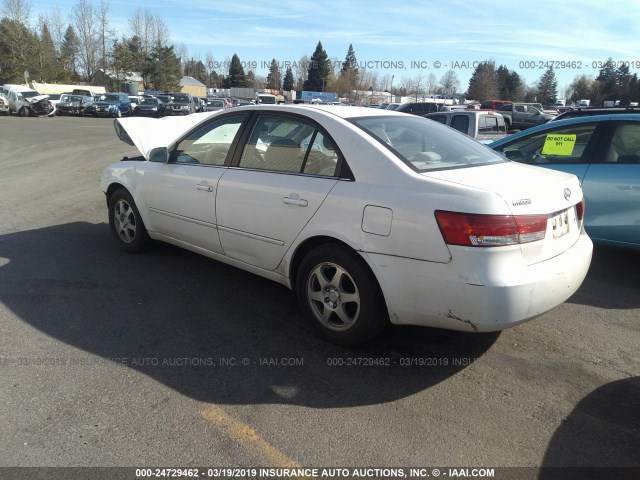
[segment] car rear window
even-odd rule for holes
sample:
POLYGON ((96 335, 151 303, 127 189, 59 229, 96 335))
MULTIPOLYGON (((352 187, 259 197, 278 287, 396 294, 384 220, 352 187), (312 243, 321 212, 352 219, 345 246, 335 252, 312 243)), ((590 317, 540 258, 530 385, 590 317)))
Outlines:
POLYGON ((351 119, 353 123, 385 146, 404 162, 416 171, 421 172, 502 163, 507 160, 470 138, 462 135, 440 124, 421 117, 399 116, 377 116, 351 119))

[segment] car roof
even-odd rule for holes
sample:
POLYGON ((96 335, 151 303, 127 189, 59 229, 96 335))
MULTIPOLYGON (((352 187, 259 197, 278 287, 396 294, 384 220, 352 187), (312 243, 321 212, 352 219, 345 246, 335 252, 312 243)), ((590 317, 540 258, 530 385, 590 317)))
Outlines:
POLYGON ((550 122, 518 132, 502 139, 500 139, 490 144, 492 148, 532 134, 565 126, 576 125, 591 123, 600 123, 608 121, 629 121, 640 122, 640 114, 617 114, 615 115, 597 115, 574 118, 570 118, 565 120, 559 120, 550 122))
POLYGON ((399 112, 390 110, 356 106, 348 107, 337 105, 306 104, 286 105, 249 105, 242 108, 245 109, 263 110, 276 111, 280 111, 292 113, 304 113, 319 112, 326 115, 330 115, 345 119, 365 117, 390 116, 402 116, 406 118, 409 114, 399 112))
POLYGON ((616 115, 625 114, 640 113, 640 107, 589 107, 587 108, 579 108, 564 112, 558 116, 560 119, 599 115, 608 114, 612 114, 616 115))
POLYGON ((434 112, 422 116, 426 117, 430 117, 440 115, 458 115, 462 114, 477 115, 485 115, 490 116, 503 117, 502 113, 491 110, 483 109, 457 109, 457 110, 434 112))

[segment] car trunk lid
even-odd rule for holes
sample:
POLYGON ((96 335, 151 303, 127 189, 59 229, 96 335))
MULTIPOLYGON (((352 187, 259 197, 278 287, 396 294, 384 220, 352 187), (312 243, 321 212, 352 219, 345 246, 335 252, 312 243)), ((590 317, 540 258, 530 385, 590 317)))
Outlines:
MULTIPOLYGON (((574 175, 510 162, 470 168, 443 170, 422 174, 426 176, 494 192, 505 202, 507 211, 516 216, 547 215, 547 227, 544 239, 520 244, 521 250, 527 264, 534 264, 559 255, 577 242, 583 225, 578 205, 582 202, 583 196, 579 181, 574 175)), ((469 213, 487 213, 485 212, 465 212, 469 213)))

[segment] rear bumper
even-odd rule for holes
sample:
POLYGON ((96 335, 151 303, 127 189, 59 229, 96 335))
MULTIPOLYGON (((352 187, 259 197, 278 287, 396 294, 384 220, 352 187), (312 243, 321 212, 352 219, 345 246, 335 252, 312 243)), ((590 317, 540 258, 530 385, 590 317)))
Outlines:
POLYGON ((562 303, 574 294, 583 282, 591 261, 593 245, 587 234, 582 233, 575 244, 558 256, 533 265, 523 265, 519 247, 508 251, 495 249, 480 251, 476 248, 452 247, 452 262, 445 264, 372 254, 363 254, 380 281, 392 323, 418 325, 455 330, 480 332, 499 331, 537 317, 562 303), (482 262, 478 262, 478 254, 482 255, 482 262))

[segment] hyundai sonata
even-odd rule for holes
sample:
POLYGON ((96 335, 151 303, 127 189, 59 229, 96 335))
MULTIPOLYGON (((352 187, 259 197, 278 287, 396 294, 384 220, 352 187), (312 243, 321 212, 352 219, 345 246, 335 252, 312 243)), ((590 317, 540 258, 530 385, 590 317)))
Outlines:
POLYGON ((591 261, 592 243, 583 229, 584 201, 576 176, 514 163, 448 127, 417 116, 380 109, 308 106, 250 106, 221 112, 184 117, 116 119, 115 124, 118 138, 138 148, 142 156, 113 164, 104 171, 101 186, 106 195, 112 236, 121 248, 132 253, 143 249, 151 239, 168 242, 281 283, 296 291, 305 317, 330 341, 347 346, 361 343, 380 333, 388 323, 419 325, 474 332, 502 330, 540 315, 568 299, 582 283, 591 261))

